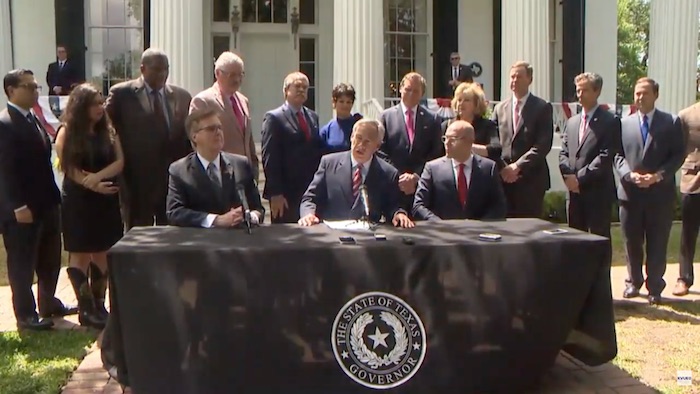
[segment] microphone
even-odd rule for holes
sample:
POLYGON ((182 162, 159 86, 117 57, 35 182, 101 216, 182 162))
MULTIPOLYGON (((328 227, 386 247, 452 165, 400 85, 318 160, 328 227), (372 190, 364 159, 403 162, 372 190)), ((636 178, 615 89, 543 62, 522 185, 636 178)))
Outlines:
POLYGON ((252 225, 250 208, 248 202, 245 192, 244 186, 240 184, 236 184, 236 190, 244 211, 244 221, 246 225, 248 235, 251 234, 252 225))
POLYGON ((368 192, 367 188, 365 184, 362 184, 359 189, 359 191, 363 205, 364 209, 364 220, 369 222, 370 213, 369 204, 368 192))

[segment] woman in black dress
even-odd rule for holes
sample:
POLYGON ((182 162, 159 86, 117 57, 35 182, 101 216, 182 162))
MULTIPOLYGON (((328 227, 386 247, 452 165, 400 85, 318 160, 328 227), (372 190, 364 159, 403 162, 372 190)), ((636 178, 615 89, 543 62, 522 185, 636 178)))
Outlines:
POLYGON ((123 170, 123 155, 120 143, 111 126, 103 107, 104 101, 100 92, 89 84, 81 84, 71 92, 56 140, 56 149, 61 169, 65 174, 62 187, 62 228, 65 250, 70 253, 70 265, 67 272, 79 303, 79 320, 82 325, 103 329, 108 315, 104 305, 108 281, 106 252, 122 237, 123 231, 116 178, 123 170))
POLYGON ((442 131, 444 135, 449 124, 455 120, 463 120, 469 122, 474 127, 475 133, 475 139, 472 150, 476 154, 493 160, 497 163, 501 163, 502 146, 500 142, 499 132, 496 123, 484 117, 487 107, 485 95, 481 87, 476 83, 462 83, 456 88, 452 102, 452 108, 455 114, 455 119, 445 121, 442 125, 442 131))

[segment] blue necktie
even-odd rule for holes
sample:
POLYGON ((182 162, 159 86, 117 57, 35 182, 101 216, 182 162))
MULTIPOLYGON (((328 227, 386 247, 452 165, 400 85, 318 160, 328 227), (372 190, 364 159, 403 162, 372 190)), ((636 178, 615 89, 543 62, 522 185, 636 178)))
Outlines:
POLYGON ((649 131, 648 115, 644 115, 642 124, 641 129, 642 136, 643 142, 643 146, 645 146, 649 131))

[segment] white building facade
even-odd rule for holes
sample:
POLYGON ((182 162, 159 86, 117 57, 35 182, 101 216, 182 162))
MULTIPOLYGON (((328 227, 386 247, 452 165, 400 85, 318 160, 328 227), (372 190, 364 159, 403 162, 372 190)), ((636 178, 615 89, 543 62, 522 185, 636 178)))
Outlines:
MULTIPOLYGON (((33 69, 46 95, 48 91, 44 77, 48 64, 55 61, 55 46, 66 45, 72 59, 84 69, 84 77, 107 90, 114 83, 138 76, 139 57, 143 49, 152 46, 165 50, 171 61, 170 82, 188 89, 193 95, 213 83, 213 60, 225 49, 241 54, 247 66, 242 91, 250 98, 257 139, 264 112, 282 103, 282 78, 291 71, 302 70, 312 81, 308 105, 318 112, 323 123, 332 117, 331 90, 337 82, 352 82, 358 93, 357 110, 374 98, 381 106, 396 95, 401 76, 412 69, 421 73, 428 81, 427 97, 443 97, 450 52, 459 51, 464 63, 472 66, 491 101, 508 96, 508 73, 511 63, 526 59, 536 68, 532 92, 554 102, 576 101, 572 77, 585 70, 599 73, 605 79, 601 102, 615 104, 617 61, 617 5, 615 0, 119 0, 0 0, 0 72, 20 67, 33 69)), ((674 112, 695 101, 698 16, 698 0, 652 0, 649 72, 662 85, 661 107, 674 112)))

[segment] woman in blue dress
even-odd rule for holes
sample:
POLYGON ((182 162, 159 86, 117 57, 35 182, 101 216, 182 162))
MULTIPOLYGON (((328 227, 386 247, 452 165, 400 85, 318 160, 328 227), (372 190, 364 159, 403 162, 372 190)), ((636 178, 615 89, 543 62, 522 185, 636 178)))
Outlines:
POLYGON ((359 120, 363 118, 359 113, 351 114, 356 96, 355 88, 349 84, 341 83, 334 87, 332 94, 333 106, 337 116, 333 119, 320 130, 320 135, 324 148, 324 154, 350 150, 350 138, 353 126, 359 120))

